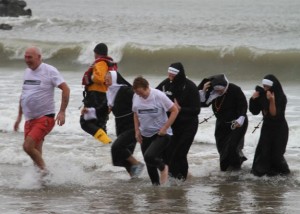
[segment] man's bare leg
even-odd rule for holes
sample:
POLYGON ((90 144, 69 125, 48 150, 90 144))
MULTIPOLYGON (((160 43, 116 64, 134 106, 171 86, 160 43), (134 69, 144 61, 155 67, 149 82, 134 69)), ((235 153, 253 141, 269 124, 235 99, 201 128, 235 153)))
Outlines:
POLYGON ((42 151, 43 141, 37 144, 30 136, 27 136, 23 145, 23 148, 26 153, 30 156, 33 161, 41 170, 45 170, 45 163, 42 157, 42 151))

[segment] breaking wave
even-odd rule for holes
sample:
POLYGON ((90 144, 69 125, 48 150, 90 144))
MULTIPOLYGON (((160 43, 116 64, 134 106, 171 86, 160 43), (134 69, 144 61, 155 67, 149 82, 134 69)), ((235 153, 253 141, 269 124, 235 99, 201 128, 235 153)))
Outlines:
MULTIPOLYGON (((119 67, 124 73, 131 74, 150 74, 165 75, 166 68, 173 62, 178 61, 182 62, 188 76, 200 77, 217 73, 225 73, 229 76, 233 76, 236 79, 249 79, 269 73, 273 73, 281 79, 289 81, 300 81, 300 60, 300 50, 296 49, 280 50, 264 50, 253 47, 237 46, 239 47, 216 47, 194 46, 154 46, 132 43, 118 43, 114 44, 108 44, 109 48, 109 54, 119 63, 119 67)), ((8 67, 19 63, 23 63, 23 57, 24 51, 28 45, 36 45, 41 48, 43 55, 43 59, 47 62, 52 63, 56 66, 66 70, 80 71, 93 61, 93 54, 92 50, 96 43, 89 42, 73 43, 49 42, 18 40, 5 40, 0 43, 0 66, 8 67)))

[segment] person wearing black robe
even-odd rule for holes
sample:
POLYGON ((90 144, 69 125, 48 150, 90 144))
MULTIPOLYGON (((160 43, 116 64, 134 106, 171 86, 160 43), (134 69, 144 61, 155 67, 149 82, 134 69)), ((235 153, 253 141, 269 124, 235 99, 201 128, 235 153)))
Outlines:
POLYGON ((247 160, 242 151, 244 144, 244 138, 248 125, 247 111, 248 107, 246 98, 240 87, 234 84, 229 82, 224 74, 219 74, 204 79, 198 86, 200 97, 202 107, 207 107, 211 105, 216 118, 215 137, 217 149, 220 156, 220 167, 221 171, 238 170, 240 169, 243 162, 247 160))
POLYGON ((187 157, 188 153, 198 129, 198 115, 200 112, 200 103, 198 91, 197 87, 194 82, 187 78, 186 77, 185 72, 183 66, 180 62, 170 64, 168 71, 168 77, 159 84, 157 88, 165 93, 177 106, 179 110, 179 113, 176 119, 172 125, 173 134, 170 145, 167 149, 166 153, 166 157, 169 168, 169 175, 174 178, 182 180, 186 180, 188 174, 188 170, 189 166, 187 157))
POLYGON ((107 98, 109 111, 113 113, 115 118, 115 123, 117 139, 113 143, 111 148, 112 160, 114 166, 120 166, 125 168, 131 177, 138 177, 141 173, 144 167, 144 164, 136 160, 134 156, 132 155, 135 149, 136 145, 136 140, 135 136, 133 115, 132 108, 132 100, 134 92, 133 92, 131 84, 124 79, 119 72, 113 71, 109 71, 105 77, 105 82, 108 87, 106 94, 107 98))
POLYGON ((257 86, 255 91, 249 102, 249 109, 252 114, 257 115, 262 111, 263 121, 259 141, 256 149, 251 172, 256 176, 261 176, 265 175, 269 176, 280 175, 285 175, 290 173, 289 167, 284 157, 288 140, 289 130, 287 122, 285 118, 285 112, 287 101, 286 96, 278 79, 273 75, 270 74, 265 76, 262 81, 263 87, 257 86))

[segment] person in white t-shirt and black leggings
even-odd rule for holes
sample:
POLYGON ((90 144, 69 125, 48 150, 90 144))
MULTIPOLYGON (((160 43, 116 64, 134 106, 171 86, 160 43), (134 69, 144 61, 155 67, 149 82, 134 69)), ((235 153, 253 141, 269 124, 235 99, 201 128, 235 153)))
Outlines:
POLYGON ((140 76, 135 78, 133 84, 133 89, 135 93, 133 97, 133 104, 132 109, 134 113, 134 120, 136 140, 140 143, 149 176, 153 185, 165 184, 168 180, 168 166, 164 163, 163 154, 169 144, 172 133, 171 125, 172 125, 178 114, 178 109, 174 103, 162 92, 149 86, 148 80, 140 76), (161 172, 159 177, 157 169, 161 172), (171 113, 168 118, 167 112, 171 113))

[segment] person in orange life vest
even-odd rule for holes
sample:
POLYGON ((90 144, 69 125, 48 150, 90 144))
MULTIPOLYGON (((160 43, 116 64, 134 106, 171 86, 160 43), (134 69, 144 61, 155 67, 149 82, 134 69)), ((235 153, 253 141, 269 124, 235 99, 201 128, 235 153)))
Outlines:
POLYGON ((81 112, 80 123, 82 129, 93 136, 99 141, 105 144, 111 143, 111 139, 107 136, 106 131, 106 126, 108 118, 108 110, 106 94, 107 88, 105 84, 105 76, 109 70, 108 61, 112 62, 113 61, 111 57, 107 56, 108 50, 107 45, 103 43, 100 43, 95 46, 94 51, 94 55, 95 59, 94 63, 90 66, 89 70, 91 71, 90 80, 91 81, 89 84, 85 84, 84 99, 83 98, 84 107, 81 112))

